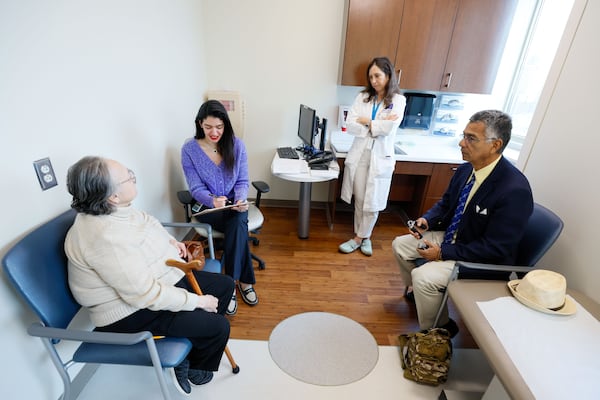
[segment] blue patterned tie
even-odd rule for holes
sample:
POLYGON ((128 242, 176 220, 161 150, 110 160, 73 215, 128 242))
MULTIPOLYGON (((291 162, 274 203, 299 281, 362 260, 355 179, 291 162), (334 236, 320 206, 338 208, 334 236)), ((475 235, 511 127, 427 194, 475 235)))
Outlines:
POLYGON ((455 234, 457 230, 460 223, 461 218, 463 214, 466 202, 475 180, 472 173, 467 182, 461 192, 455 212, 451 222, 446 231, 444 237, 443 244, 452 243, 455 234))

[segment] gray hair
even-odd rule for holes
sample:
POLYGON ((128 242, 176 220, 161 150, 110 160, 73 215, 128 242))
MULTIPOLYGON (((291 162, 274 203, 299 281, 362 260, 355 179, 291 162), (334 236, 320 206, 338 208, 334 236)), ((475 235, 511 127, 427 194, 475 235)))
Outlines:
POLYGON ((95 156, 86 156, 70 167, 67 174, 67 188, 72 197, 71 207, 77 211, 87 214, 96 215, 106 215, 114 212, 114 206, 109 203, 108 199, 116 190, 116 186, 111 177, 109 171, 107 164, 103 158, 95 156))
POLYGON ((476 122, 482 122, 486 127, 486 138, 491 139, 496 138, 502 140, 502 146, 499 151, 499 154, 503 152, 511 138, 512 124, 511 116, 499 110, 483 110, 472 115, 469 120, 471 123, 476 122))

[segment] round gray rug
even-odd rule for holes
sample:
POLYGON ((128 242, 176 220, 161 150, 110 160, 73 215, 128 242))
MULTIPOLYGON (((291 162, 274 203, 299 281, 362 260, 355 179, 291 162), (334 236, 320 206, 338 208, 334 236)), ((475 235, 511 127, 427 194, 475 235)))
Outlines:
POLYGON ((301 381, 312 384, 328 386, 343 385, 359 380, 367 375, 373 369, 377 362, 379 353, 377 344, 374 338, 366 328, 349 318, 335 314, 323 312, 309 312, 295 315, 284 320, 277 325, 272 332, 269 339, 269 349, 272 359, 284 372, 301 381))

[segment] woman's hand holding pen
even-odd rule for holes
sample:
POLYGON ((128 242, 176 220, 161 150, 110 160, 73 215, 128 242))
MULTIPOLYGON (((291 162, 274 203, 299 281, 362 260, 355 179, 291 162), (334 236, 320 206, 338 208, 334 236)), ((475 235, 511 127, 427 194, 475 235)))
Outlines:
POLYGON ((220 208, 226 206, 229 201, 227 197, 225 196, 219 196, 212 194, 209 195, 213 198, 213 207, 216 208, 220 208))

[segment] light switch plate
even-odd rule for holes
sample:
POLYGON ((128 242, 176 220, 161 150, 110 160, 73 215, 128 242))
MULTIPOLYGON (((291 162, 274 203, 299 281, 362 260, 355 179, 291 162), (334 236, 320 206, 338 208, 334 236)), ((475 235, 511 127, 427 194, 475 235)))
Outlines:
POLYGON ((33 162, 34 168, 36 172, 42 190, 46 190, 57 185, 56 176, 49 158, 45 158, 33 162))

